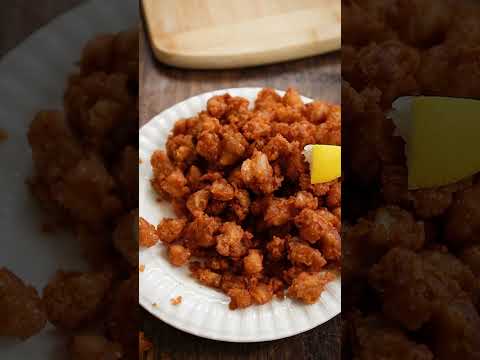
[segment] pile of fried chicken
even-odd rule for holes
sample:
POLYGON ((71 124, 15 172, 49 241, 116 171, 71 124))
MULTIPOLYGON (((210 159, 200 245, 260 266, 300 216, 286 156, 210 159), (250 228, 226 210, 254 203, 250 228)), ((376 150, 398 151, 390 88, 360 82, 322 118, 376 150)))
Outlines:
POLYGON ((478 3, 468 1, 358 0, 343 0, 342 17, 342 101, 345 117, 343 132, 344 168, 343 286, 344 290, 342 301, 345 324, 344 354, 346 359, 480 359, 479 277, 480 273, 480 179, 478 175, 447 186, 408 191, 404 141, 396 136, 393 122, 386 116, 394 99, 406 95, 429 95, 480 98, 480 11, 478 3))
POLYGON ((314 303, 320 297, 325 285, 336 277, 335 273, 339 268, 341 253, 340 227, 341 223, 341 183, 339 179, 326 183, 311 185, 310 169, 303 153, 305 144, 327 144, 340 145, 341 114, 339 106, 320 101, 305 104, 296 90, 289 89, 282 98, 273 89, 260 90, 252 110, 247 99, 226 94, 209 98, 206 110, 193 117, 177 121, 166 144, 166 151, 158 150, 151 157, 153 172, 151 183, 159 199, 170 201, 177 218, 163 219, 157 228, 140 218, 140 245, 152 247, 159 239, 168 249, 168 259, 173 266, 181 266, 188 263, 192 275, 201 283, 224 292, 230 297, 230 309, 236 309, 270 302, 274 296, 281 298, 288 296, 306 303, 314 303))
POLYGON ((136 232, 138 214, 138 29, 117 34, 100 35, 89 42, 84 49, 77 73, 69 77, 64 99, 64 111, 41 111, 35 117, 28 132, 28 140, 31 146, 35 173, 28 182, 33 194, 51 218, 47 231, 60 226, 72 230, 81 243, 91 270, 86 272, 73 271, 66 269, 59 270, 49 281, 41 295, 6 268, 0 269, 0 335, 25 339, 41 331, 48 321, 69 337, 71 359, 117 359, 138 357, 138 242, 136 232))

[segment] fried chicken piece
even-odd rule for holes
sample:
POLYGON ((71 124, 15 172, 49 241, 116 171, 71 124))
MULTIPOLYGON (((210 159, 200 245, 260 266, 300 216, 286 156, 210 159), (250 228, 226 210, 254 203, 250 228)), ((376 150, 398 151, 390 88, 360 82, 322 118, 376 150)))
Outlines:
POLYGON ((417 50, 395 40, 391 40, 379 44, 373 43, 361 49, 358 55, 359 61, 356 68, 358 72, 361 83, 365 87, 369 85, 376 87, 382 92, 382 104, 387 107, 390 106, 393 100, 402 95, 414 93, 418 88, 418 84, 416 80, 416 73, 420 65, 420 57, 417 50))
POLYGON ((190 250, 181 245, 175 244, 168 246, 168 258, 171 264, 175 266, 182 266, 187 263, 191 255, 191 254, 190 250))
POLYGON ((229 93, 224 95, 214 96, 210 98, 207 102, 207 110, 210 115, 218 119, 223 117, 227 111, 229 106, 228 107, 227 101, 230 97, 229 93))
POLYGON ((232 130, 225 127, 221 130, 222 138, 222 143, 221 141, 222 151, 219 160, 220 165, 225 166, 233 165, 234 164, 243 157, 246 152, 248 144, 247 140, 244 137, 241 132, 235 132, 232 130))
POLYGON ((268 202, 268 205, 264 213, 264 219, 265 223, 269 226, 280 226, 285 224, 292 220, 293 215, 291 205, 288 199, 272 197, 268 202))
POLYGON ((79 135, 87 148, 99 155, 104 155, 108 156, 127 145, 132 137, 134 129, 138 131, 133 120, 138 118, 138 109, 136 105, 138 100, 138 95, 130 92, 129 82, 138 81, 137 79, 132 79, 129 74, 118 72, 107 73, 103 72, 94 72, 87 75, 78 74, 70 76, 64 98, 64 105, 67 119, 72 127, 79 135))
POLYGON ((393 32, 386 23, 384 18, 378 16, 378 13, 367 10, 360 6, 365 2, 358 2, 353 0, 349 0, 342 3, 342 43, 350 45, 366 45, 371 42, 380 41, 396 37, 393 32))
POLYGON ((442 360, 459 358, 470 359, 477 359, 480 353, 480 339, 478 335, 480 330, 480 317, 477 310, 469 299, 463 296, 453 298, 450 303, 442 303, 437 311, 433 321, 432 331, 433 339, 432 348, 434 351, 436 358, 442 360))
POLYGON ((382 92, 373 86, 365 88, 361 93, 352 88, 352 84, 342 81, 342 102, 345 116, 343 138, 344 145, 342 149, 349 160, 346 164, 346 170, 362 185, 371 185, 377 180, 384 165, 396 162, 405 162, 403 140, 397 136, 393 136, 394 126, 391 120, 386 118, 380 106, 382 92))
POLYGON ((221 231, 220 227, 221 223, 220 223, 219 219, 205 215, 195 217, 195 220, 187 225, 185 229, 184 237, 186 241, 186 244, 191 250, 200 247, 206 248, 215 246, 217 243, 217 239, 216 235, 219 230, 221 231))
POLYGON ((216 237, 217 242, 216 249, 219 254, 225 256, 240 257, 246 254, 248 249, 246 245, 244 240, 246 233, 242 228, 242 227, 232 222, 224 222, 220 229, 220 234, 216 237))
POLYGON ((397 0, 388 12, 388 20, 393 27, 398 30, 400 37, 406 42, 413 45, 427 48, 438 43, 444 39, 451 23, 453 17, 451 13, 455 10, 450 2, 443 1, 432 3, 427 0, 416 1, 408 0, 397 0), (399 20, 404 18, 404 21, 399 20))
POLYGON ((480 236, 480 182, 456 194, 454 202, 447 215, 445 230, 444 235, 446 240, 449 245, 455 248, 461 248, 469 245, 478 243, 480 236))
POLYGON ((267 156, 263 153, 256 150, 251 158, 243 162, 241 169, 242 178, 245 184, 253 191, 259 193, 269 194, 279 188, 284 178, 280 176, 274 176, 273 169, 269 162, 267 156))
POLYGON ((326 284, 334 279, 335 277, 332 273, 328 272, 318 273, 313 273, 301 272, 298 276, 294 278, 292 283, 288 289, 288 296, 301 301, 307 304, 312 304, 316 302, 321 295, 323 291, 326 284))
POLYGON ((326 208, 322 207, 316 210, 319 212, 322 217, 324 217, 339 233, 341 229, 341 219, 332 212, 326 208))
POLYGON ((248 191, 241 189, 235 191, 235 194, 231 207, 236 216, 239 221, 243 221, 247 216, 250 210, 250 206, 251 202, 250 197, 248 191))
POLYGON ((292 150, 292 146, 281 134, 277 134, 273 137, 271 137, 267 144, 263 147, 262 151, 266 154, 269 161, 271 162, 277 160, 282 157, 288 156, 288 155, 292 150))
POLYGON ((139 234, 139 225, 138 208, 119 218, 113 234, 113 242, 115 247, 131 265, 131 266, 136 267, 138 263, 139 234))
POLYGON ((113 51, 115 35, 113 34, 102 34, 88 41, 82 52, 81 60, 80 64, 81 72, 85 74, 91 73, 97 71, 109 71, 111 67, 113 58, 113 51))
MULTIPOLYGON (((305 145, 311 144, 315 144, 317 139, 316 138, 316 129, 317 129, 315 125, 306 120, 300 120, 302 121, 292 123, 289 127, 289 131, 286 137, 287 140, 291 142, 297 141, 301 149, 303 149, 305 145)), ((319 125, 320 127, 326 123, 319 125)), ((331 142, 326 142, 327 145, 331 142)))
POLYGON ((180 134, 178 135, 171 135, 168 139, 166 145, 167 154, 170 159, 178 166, 184 167, 188 165, 195 160, 196 156, 195 146, 193 142, 193 135, 186 135, 180 134))
POLYGON ((237 288, 233 288, 229 290, 228 290, 227 294, 230 298, 230 302, 229 307, 232 310, 245 308, 251 305, 252 303, 252 297, 248 290, 237 288))
POLYGON ((233 199, 235 194, 235 191, 232 185, 230 185, 225 179, 222 179, 214 181, 210 189, 213 198, 217 200, 224 201, 228 201, 233 199))
MULTIPOLYGON (((308 178, 308 187, 316 185, 311 185, 310 180, 310 174, 308 164, 305 159, 302 148, 300 148, 300 144, 295 141, 291 143, 291 149, 282 166, 284 169, 285 178, 292 181, 297 181, 299 177, 303 177, 308 178)), ((307 190, 306 188, 302 188, 302 190, 307 190)))
POLYGON ((407 249, 393 248, 370 270, 370 281, 373 287, 382 294, 383 302, 383 310, 388 317, 396 321, 408 330, 416 330, 431 320, 439 306, 444 303, 448 303, 451 299, 464 294, 457 281, 451 278, 444 272, 419 255, 407 249), (403 306, 408 303, 411 306, 403 306))
POLYGON ((139 321, 140 319, 138 309, 138 287, 139 281, 138 276, 138 272, 133 272, 129 279, 123 281, 115 291, 113 297, 113 301, 109 308, 107 327, 109 336, 112 340, 121 344, 126 359, 135 359, 139 351, 138 336, 139 321))
POLYGON ((190 187, 193 190, 199 190, 202 185, 201 182, 202 173, 200 169, 196 166, 192 165, 189 169, 186 177, 190 187))
POLYGON ((201 111, 198 116, 198 120, 195 125, 195 127, 192 132, 193 135, 198 135, 204 132, 216 133, 220 130, 221 126, 219 119, 215 117, 208 115, 205 111, 201 111))
POLYGON ((326 203, 329 209, 330 208, 336 208, 340 206, 341 202, 341 184, 339 181, 335 181, 337 182, 334 182, 332 186, 331 186, 327 195, 326 203))
POLYGON ((311 247, 307 244, 296 241, 292 241, 288 243, 288 258, 294 266, 300 266, 304 265, 308 267, 310 271, 319 272, 327 263, 320 251, 311 247))
POLYGON ((35 288, 26 284, 12 272, 3 266, 0 270, 0 336, 14 337, 22 339, 26 339, 40 332, 46 326, 47 317, 42 303, 35 288))
POLYGON ((365 279, 366 273, 386 252, 394 247, 400 247, 410 249, 416 251, 420 250, 425 244, 425 231, 423 222, 416 222, 412 215, 408 212, 398 207, 382 207, 369 213, 367 217, 359 219, 357 223, 349 227, 343 232, 342 245, 343 249, 342 270, 344 280, 347 285, 347 291, 354 292, 361 291, 365 284, 365 279))
POLYGON ((248 251, 248 255, 243 258, 244 270, 245 273, 251 275, 261 273, 263 270, 263 256, 262 254, 259 250, 251 249, 248 251))
POLYGON ((250 141, 259 139, 263 137, 268 137, 271 132, 270 117, 266 113, 260 112, 256 112, 252 117, 242 128, 242 133, 245 138, 250 141))
POLYGON ((269 88, 264 88, 259 92, 255 101, 255 110, 271 110, 271 109, 276 107, 278 104, 282 102, 282 98, 273 89, 269 88))
POLYGON ((424 92, 428 94, 443 96, 474 98, 478 98, 480 94, 480 87, 478 81, 479 72, 478 65, 475 60, 478 56, 480 52, 479 46, 466 46, 462 41, 460 46, 458 43, 447 43, 433 47, 424 53, 422 59, 422 65, 418 77, 424 92), (435 76, 440 73, 446 74, 442 77, 435 76))
POLYGON ((462 261, 453 255, 447 252, 447 248, 442 248, 438 250, 429 250, 422 252, 422 257, 424 261, 434 266, 438 270, 443 272, 446 276, 455 281, 456 281, 463 291, 468 294, 473 301, 477 303, 480 292, 480 285, 474 274, 466 264, 462 263, 462 261))
POLYGON ((306 104, 303 111, 306 119, 314 124, 318 125, 326 121, 328 115, 331 110, 331 104, 323 101, 316 100, 312 102, 307 104, 306 104))
POLYGON ((197 153, 208 161, 213 163, 217 161, 221 150, 221 141, 219 137, 216 133, 213 133, 205 131, 200 134, 197 141, 196 148, 197 153))
POLYGON ((261 304, 259 305, 265 304, 271 301, 273 297, 274 293, 273 290, 272 285, 259 282, 249 289, 249 292, 251 296, 254 303, 257 304, 261 304))
POLYGON ((122 192, 122 197, 125 203, 132 207, 138 207, 138 164, 139 154, 138 150, 131 146, 124 147, 124 149, 120 158, 113 171, 115 179, 120 185, 122 192))
POLYGON ((82 157, 82 150, 81 146, 64 119, 64 115, 60 112, 54 111, 44 111, 37 114, 31 124, 28 133, 28 139, 29 143, 32 148, 32 155, 35 168, 36 174, 47 181, 54 181, 63 176, 63 172, 74 167, 82 157))
POLYGON ((206 211, 209 201, 210 195, 210 191, 206 189, 202 189, 190 195, 186 203, 186 205, 191 214, 195 217, 201 216, 206 211))
POLYGON ((322 252, 326 259, 331 260, 335 260, 339 258, 341 253, 340 249, 341 247, 340 237, 338 232, 332 223, 332 218, 329 215, 333 216, 336 220, 335 216, 327 212, 323 212, 318 210, 304 209, 295 218, 295 223, 299 230, 300 237, 312 244, 319 242, 322 250, 322 252))
POLYGON ((460 255, 460 259, 466 264, 477 277, 480 276, 480 245, 473 245, 475 246, 468 247, 463 250, 460 255))
POLYGON ((328 194, 329 191, 331 186, 336 182, 334 181, 324 183, 312 184, 311 183, 310 174, 308 173, 302 173, 298 179, 300 187, 301 190, 308 191, 312 193, 316 196, 319 197, 323 197, 328 194))
POLYGON ((58 271, 55 275, 44 289, 42 301, 45 307, 49 321, 57 327, 69 330, 72 329, 77 329, 91 321, 97 316, 105 304, 106 298, 112 284, 112 275, 109 271, 105 272, 92 272, 88 273, 58 271))
POLYGON ((314 210, 318 208, 318 203, 319 203, 318 199, 314 195, 309 192, 305 191, 299 191, 291 198, 289 200, 292 204, 297 210, 302 210, 306 208, 314 210))
POLYGON ((237 115, 242 114, 248 112, 249 104, 250 104, 248 100, 242 97, 234 96, 236 97, 230 96, 226 97, 226 99, 228 106, 228 110, 226 116, 229 117, 232 115, 237 115))
POLYGON ((177 168, 166 177, 160 185, 161 186, 161 190, 169 196, 173 198, 181 198, 189 193, 189 189, 187 185, 187 180, 180 169, 177 168))
POLYGON ((180 238, 186 226, 187 222, 186 218, 169 219, 167 218, 162 220, 160 224, 158 225, 156 230, 159 240, 167 244, 174 242, 180 238))
POLYGON ((456 15, 452 20, 452 24, 447 30, 445 42, 447 44, 451 44, 455 45, 460 43, 469 45, 478 44, 480 40, 480 28, 477 20, 480 15, 480 9, 476 3, 470 3, 466 2, 456 10, 456 15))
POLYGON ((425 235, 424 224, 421 222, 417 222, 409 212, 395 206, 386 206, 378 209, 370 213, 367 218, 367 222, 359 221, 359 229, 367 227, 368 234, 364 234, 363 237, 367 242, 372 252, 375 251, 379 254, 384 254, 386 250, 396 247, 400 247, 414 250, 418 250, 422 248, 425 242, 425 235))
POLYGON ((293 88, 288 88, 284 95, 282 99, 283 104, 290 107, 295 108, 301 109, 305 106, 297 90, 293 88))
POLYGON ((198 122, 199 122, 199 118, 198 116, 194 116, 194 117, 182 119, 178 120, 175 124, 173 130, 173 135, 187 134, 188 133, 193 132, 196 127, 198 122))
POLYGON ((152 186, 160 197, 160 199, 166 198, 168 194, 163 190, 163 183, 166 177, 174 171, 174 167, 171 163, 164 151, 156 150, 152 155, 150 160, 152 168, 153 174, 151 181, 152 186))
POLYGON ((151 247, 155 245, 158 241, 158 236, 154 226, 148 222, 148 221, 141 217, 139 217, 139 245, 145 247, 151 247))
POLYGON ((326 120, 322 123, 317 126, 315 132, 315 140, 317 143, 335 145, 341 146, 341 110, 340 106, 336 105, 331 105, 326 120))
POLYGON ((203 268, 199 268, 192 271, 192 275, 197 279, 203 284, 210 287, 218 288, 221 286, 222 280, 222 275, 219 274, 209 269, 203 268))
POLYGON ((234 289, 246 289, 247 284, 246 283, 245 277, 237 275, 228 272, 224 274, 223 275, 221 281, 221 289, 227 294, 229 290, 234 289))
POLYGON ((62 181, 55 187, 56 193, 55 197, 61 206, 68 210, 71 215, 76 219, 82 222, 93 224, 97 224, 112 218, 121 212, 123 205, 121 201, 115 193, 115 182, 99 158, 93 156, 81 160, 71 169, 66 173, 62 181))
POLYGON ((273 239, 269 242, 267 243, 266 248, 272 260, 277 261, 283 258, 286 252, 286 240, 282 238, 273 235, 273 239))
POLYGON ((427 346, 422 344, 418 344, 413 341, 403 332, 398 327, 377 315, 371 315, 366 317, 356 316, 348 321, 351 326, 353 349, 354 349, 355 359, 364 360, 384 359, 395 360, 433 360, 433 355, 427 346))
POLYGON ((123 359, 123 353, 121 345, 117 343, 109 341, 109 340, 102 336, 96 335, 75 335, 72 339, 69 349, 71 358, 73 360, 88 360, 95 359, 110 360, 123 359))
POLYGON ((227 271, 229 269, 230 265, 229 261, 226 259, 222 257, 218 256, 219 257, 212 257, 206 260, 204 264, 206 267, 214 271, 223 272, 227 271))

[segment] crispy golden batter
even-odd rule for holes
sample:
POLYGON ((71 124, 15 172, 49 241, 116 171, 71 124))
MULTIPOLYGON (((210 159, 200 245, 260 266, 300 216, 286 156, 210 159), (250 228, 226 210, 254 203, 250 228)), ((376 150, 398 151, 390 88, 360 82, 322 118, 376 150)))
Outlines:
POLYGON ((44 307, 36 290, 32 287, 26 284, 14 274, 3 266, 0 270, 0 336, 16 337, 22 339, 26 339, 36 334, 42 330, 46 324, 47 318, 44 307))
POLYGON ((363 318, 356 313, 354 316, 348 319, 350 327, 353 328, 352 345, 356 359, 363 360, 372 360, 381 358, 395 360, 433 360, 433 355, 427 346, 414 343, 405 333, 387 320, 378 315, 373 315, 363 318))
POLYGON ((65 329, 76 329, 94 319, 105 304, 105 299, 111 287, 112 277, 111 273, 107 272, 101 273, 88 273, 68 272, 58 271, 48 284, 43 291, 43 301, 47 313, 48 319, 52 324, 65 329))
POLYGON ((110 359, 113 360, 123 358, 123 352, 120 344, 112 342, 102 336, 96 335, 78 335, 73 337, 70 346, 70 354, 72 360, 110 359))
POLYGON ((139 242, 140 246, 146 247, 150 247, 154 245, 159 241, 158 236, 154 226, 147 221, 141 217, 139 219, 139 242))
POLYGON ((288 290, 288 295, 301 301, 305 303, 310 304, 315 303, 320 296, 326 284, 336 277, 331 273, 327 272, 310 274, 311 273, 302 272, 294 278, 292 283, 288 290))
POLYGON ((174 242, 175 240, 179 239, 187 223, 186 219, 181 218, 179 219, 163 219, 157 227, 156 232, 160 241, 167 244, 174 242))

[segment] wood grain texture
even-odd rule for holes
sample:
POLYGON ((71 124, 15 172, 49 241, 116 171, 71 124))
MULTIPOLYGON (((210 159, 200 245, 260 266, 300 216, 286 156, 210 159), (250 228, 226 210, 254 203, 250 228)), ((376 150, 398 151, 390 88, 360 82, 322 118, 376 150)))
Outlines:
MULTIPOLYGON (((207 91, 235 87, 258 87, 269 86, 285 90, 289 86, 294 86, 305 96, 339 103, 341 98, 340 83, 340 53, 335 53, 287 63, 246 69, 205 71, 193 70, 182 70, 163 65, 155 61, 144 32, 142 31, 140 41, 140 125, 147 123, 152 117, 178 102, 207 91)), ((203 339, 177 330, 150 315, 142 310, 143 327, 146 335, 152 339, 155 345, 154 359, 159 360, 303 360, 340 360, 340 316, 308 332, 290 338, 270 342, 247 344, 234 344, 203 339)))
POLYGON ((146 24, 151 41, 154 54, 162 62, 179 67, 195 69, 222 69, 274 63, 282 61, 302 58, 339 49, 341 45, 341 0, 231 0, 227 1, 221 0, 142 0, 146 24))
POLYGON ((341 61, 339 52, 291 62, 245 69, 229 70, 184 70, 171 67, 158 63, 153 57, 144 34, 142 34, 140 44, 140 124, 144 124, 154 116, 169 107, 192 96, 213 90, 236 87, 262 87, 267 86, 282 89, 292 86, 297 88, 301 94, 312 98, 321 99, 337 103, 341 102, 340 77, 341 61))

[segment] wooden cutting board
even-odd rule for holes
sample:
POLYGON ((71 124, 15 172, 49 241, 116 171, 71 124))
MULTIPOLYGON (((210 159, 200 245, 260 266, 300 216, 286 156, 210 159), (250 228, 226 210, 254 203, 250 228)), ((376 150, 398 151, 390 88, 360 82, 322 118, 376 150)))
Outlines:
POLYGON ((177 67, 203 69, 246 67, 295 59, 337 50, 341 47, 341 0, 142 0, 145 19, 153 50, 158 60, 177 67))

